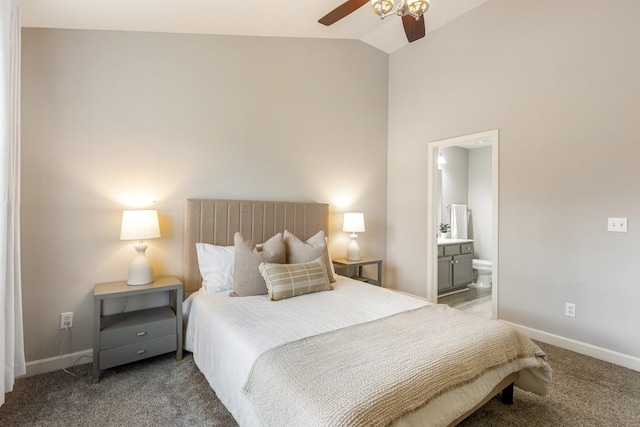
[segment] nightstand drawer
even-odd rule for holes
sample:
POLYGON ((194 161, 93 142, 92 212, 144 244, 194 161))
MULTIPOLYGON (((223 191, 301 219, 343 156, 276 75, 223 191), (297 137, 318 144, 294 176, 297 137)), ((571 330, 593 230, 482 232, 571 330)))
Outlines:
POLYGON ((172 334, 176 335, 176 317, 173 311, 170 307, 166 306, 149 309, 124 313, 103 317, 101 321, 100 344, 100 350, 108 349, 146 341, 172 334))
POLYGON ((100 370, 105 369, 123 364, 132 362, 174 351, 177 349, 177 336, 174 332, 174 334, 145 341, 140 343, 136 343, 100 351, 100 370))

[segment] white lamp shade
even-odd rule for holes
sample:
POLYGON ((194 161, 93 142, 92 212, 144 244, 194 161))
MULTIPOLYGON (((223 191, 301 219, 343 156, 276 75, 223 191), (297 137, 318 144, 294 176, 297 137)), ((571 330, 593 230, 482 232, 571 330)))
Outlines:
POLYGON ((158 238, 161 236, 159 226, 158 215, 156 210, 124 210, 123 213, 120 240, 141 240, 154 238, 158 238))
POLYGON ((364 217, 363 213, 351 212, 349 213, 344 213, 343 224, 343 231, 355 233, 356 232, 365 232, 364 217))

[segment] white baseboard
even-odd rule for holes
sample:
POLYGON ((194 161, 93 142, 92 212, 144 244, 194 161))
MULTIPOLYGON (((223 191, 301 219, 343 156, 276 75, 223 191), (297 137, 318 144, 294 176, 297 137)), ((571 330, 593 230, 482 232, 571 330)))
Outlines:
POLYGON ((93 350, 91 349, 81 351, 43 359, 32 361, 26 363, 26 377, 62 369, 66 369, 74 366, 75 365, 87 363, 91 362, 93 355, 93 350))
MULTIPOLYGON (((631 369, 640 372, 640 358, 632 356, 557 335, 524 326, 506 321, 500 319, 500 321, 513 327, 527 336, 533 339, 605 361, 631 369)), ((32 361, 26 363, 26 377, 70 367, 79 364, 89 363, 93 357, 93 349, 88 349, 82 351, 49 358, 32 361)))
POLYGON ((532 339, 553 345, 618 365, 640 372, 640 358, 618 352, 571 339, 535 329, 505 321, 499 320, 504 323, 508 324, 532 339))

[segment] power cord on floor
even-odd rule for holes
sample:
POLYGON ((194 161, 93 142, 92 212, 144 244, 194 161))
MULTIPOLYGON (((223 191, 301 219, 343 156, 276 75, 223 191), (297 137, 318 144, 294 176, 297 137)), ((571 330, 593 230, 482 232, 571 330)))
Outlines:
MULTIPOLYGON (((78 376, 71 372, 64 367, 63 358, 63 351, 64 345, 68 336, 70 336, 70 331, 68 325, 65 325, 65 334, 63 337, 60 347, 59 353, 59 357, 61 365, 62 370, 66 373, 75 377, 78 376)), ((88 358, 93 359, 93 357, 89 355, 80 355, 74 361, 70 368, 75 368, 79 361, 84 358, 88 358)))
POLYGON ((61 342, 59 354, 62 370, 68 374, 69 374, 75 377, 76 375, 73 373, 67 370, 64 366, 62 355, 63 348, 67 338, 70 334, 70 332, 67 324, 65 324, 65 334, 61 342))

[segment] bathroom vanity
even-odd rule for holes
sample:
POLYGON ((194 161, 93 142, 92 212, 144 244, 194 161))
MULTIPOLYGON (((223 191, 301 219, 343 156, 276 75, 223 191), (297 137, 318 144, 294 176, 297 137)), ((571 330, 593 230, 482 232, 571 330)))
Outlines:
POLYGON ((438 295, 465 288, 469 284, 473 282, 473 270, 472 266, 473 260, 473 240, 465 239, 438 239, 438 295))

